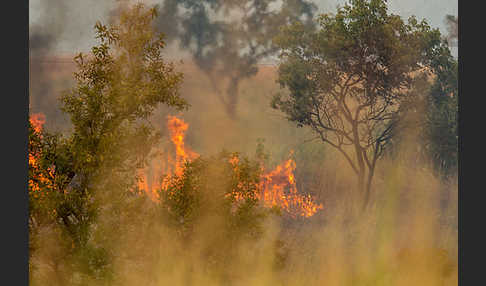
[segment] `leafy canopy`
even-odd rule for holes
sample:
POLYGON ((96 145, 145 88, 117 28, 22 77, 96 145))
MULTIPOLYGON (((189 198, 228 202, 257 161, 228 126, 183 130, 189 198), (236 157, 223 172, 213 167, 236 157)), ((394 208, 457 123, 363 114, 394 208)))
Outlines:
POLYGON ((100 44, 92 48, 90 56, 79 54, 75 59, 79 71, 75 73, 76 87, 62 96, 63 110, 69 114, 74 128, 73 138, 77 160, 75 168, 77 173, 94 174, 99 167, 120 172, 129 171, 137 167, 141 167, 149 151, 158 138, 148 119, 158 105, 162 103, 180 110, 188 107, 187 102, 179 96, 179 89, 182 79, 182 74, 175 71, 174 66, 163 59, 161 51, 164 47, 163 34, 155 32, 152 22, 156 14, 156 9, 147 9, 140 4, 131 9, 122 12, 118 23, 108 27, 98 22, 95 27, 100 44))
POLYGON ((277 94, 272 101, 273 107, 284 112, 289 120, 296 122, 298 126, 309 126, 321 140, 337 149, 346 159, 358 177, 358 188, 364 190, 368 196, 377 160, 381 156, 386 145, 400 127, 399 123, 405 102, 411 102, 420 92, 427 82, 427 78, 433 71, 430 66, 444 48, 438 29, 431 29, 425 20, 419 22, 412 15, 406 23, 397 15, 388 13, 387 0, 351 0, 337 10, 337 14, 323 14, 318 17, 320 29, 315 32, 307 29, 301 24, 297 23, 285 28, 275 41, 282 50, 278 81, 282 87, 288 90, 287 94, 277 94))
POLYGON ((109 256, 106 249, 111 240, 105 228, 117 229, 122 221, 118 215, 107 223, 97 219, 113 215, 126 201, 137 180, 137 170, 143 167, 153 147, 160 137, 150 123, 150 117, 160 103, 181 111, 189 105, 178 93, 183 78, 181 73, 175 71, 175 67, 163 59, 162 50, 165 45, 162 34, 154 30, 153 22, 156 15, 156 9, 148 9, 140 3, 129 9, 123 10, 115 23, 106 26, 98 22, 95 26, 96 34, 99 44, 93 47, 88 55, 81 53, 74 58, 78 71, 74 74, 75 86, 61 96, 62 110, 70 116, 73 130, 68 136, 54 135, 42 130, 41 134, 30 128, 29 141, 29 154, 34 159, 29 166, 29 179, 33 182, 29 187, 30 209, 31 250, 40 240, 37 235, 38 230, 44 227, 60 230, 64 256, 55 258, 56 265, 63 264, 66 272, 58 277, 66 277, 78 271, 96 278, 108 273, 109 256))

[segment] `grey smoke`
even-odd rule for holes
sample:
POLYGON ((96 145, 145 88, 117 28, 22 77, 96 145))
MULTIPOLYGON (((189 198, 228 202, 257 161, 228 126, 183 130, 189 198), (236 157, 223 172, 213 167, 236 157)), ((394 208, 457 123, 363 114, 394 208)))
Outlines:
MULTIPOLYGON (((261 30, 263 20, 275 19, 270 12, 278 10, 283 3, 287 3, 286 13, 307 17, 312 14, 334 11, 337 4, 343 4, 346 0, 322 0, 318 1, 290 0, 179 0, 145 0, 146 5, 159 4, 158 28, 166 35, 167 46, 166 53, 169 58, 179 58, 186 54, 190 55, 199 67, 206 71, 216 90, 230 111, 237 102, 237 97, 226 95, 236 94, 240 80, 251 76, 257 72, 255 63, 272 59, 272 52, 265 53, 261 50, 272 51, 270 46, 257 46, 255 32, 270 35, 272 31, 261 30), (245 8, 251 15, 247 34, 242 35, 235 26, 227 24, 239 17, 245 8), (224 87, 219 83, 222 75, 227 81, 224 87)), ((31 63, 30 70, 31 105, 32 111, 46 113, 48 124, 53 120, 62 121, 57 101, 58 94, 53 94, 53 87, 59 84, 51 82, 47 76, 49 71, 41 63, 49 56, 56 56, 61 53, 72 56, 79 52, 87 52, 96 42, 92 28, 98 19, 106 23, 111 17, 117 14, 116 9, 121 2, 135 2, 123 0, 107 0, 101 1, 89 0, 77 1, 55 0, 30 0, 30 33, 29 37, 31 63)), ((446 14, 457 15, 457 0, 433 0, 425 2, 417 0, 404 1, 390 0, 390 10, 406 18, 413 14, 420 19, 425 17, 433 27, 439 27, 445 36, 448 23, 443 20, 446 14)), ((63 63, 51 66, 60 69, 65 69, 67 65, 63 63)), ((451 47, 453 54, 457 54, 457 47, 451 47)))
POLYGON ((61 113, 51 106, 57 106, 55 98, 52 94, 52 83, 48 77, 49 71, 46 64, 47 57, 53 54, 53 48, 60 36, 64 31, 66 19, 66 10, 65 1, 53 0, 45 0, 39 5, 38 16, 38 21, 30 25, 29 30, 29 40, 30 62, 29 74, 30 90, 30 107, 32 112, 38 112, 42 111, 49 118, 57 118, 61 113))
POLYGON ((238 100, 238 87, 241 80, 255 75, 258 71, 257 63, 262 60, 275 55, 277 51, 272 44, 272 40, 279 32, 280 27, 295 21, 302 21, 311 28, 312 24, 311 20, 318 6, 307 0, 238 0, 234 1, 212 0, 165 0, 159 6, 160 15, 157 26, 160 31, 166 34, 167 43, 176 43, 181 48, 190 53, 195 64, 204 71, 230 117, 235 119, 238 100))
POLYGON ((67 118, 60 110, 58 99, 61 90, 68 88, 70 84, 69 80, 60 81, 51 77, 53 71, 65 72, 75 54, 79 52, 86 52, 87 48, 94 44, 93 27, 97 20, 106 19, 109 11, 115 1, 99 1, 89 0, 77 1, 55 0, 33 0, 28 2, 30 10, 29 33, 29 48, 30 62, 29 75, 30 109, 32 113, 41 112, 45 114, 47 120, 46 124, 57 129, 65 129, 67 118), (60 58, 59 54, 63 54, 67 57, 60 58))

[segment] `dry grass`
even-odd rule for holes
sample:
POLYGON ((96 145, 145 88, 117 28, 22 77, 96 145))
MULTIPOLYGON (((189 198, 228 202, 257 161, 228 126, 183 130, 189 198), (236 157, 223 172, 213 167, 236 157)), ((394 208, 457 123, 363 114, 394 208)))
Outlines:
MULTIPOLYGON (((264 237, 256 244, 244 242, 230 246, 235 250, 227 264, 215 267, 226 273, 226 284, 209 270, 213 267, 204 250, 217 244, 226 245, 225 238, 218 236, 217 223, 209 222, 196 233, 191 246, 177 240, 170 230, 162 227, 155 227, 148 213, 149 205, 126 210, 126 233, 111 250, 117 254, 114 263, 116 285, 353 285, 361 286, 396 285, 457 285, 457 185, 444 185, 425 167, 408 163, 409 154, 405 151, 395 160, 383 160, 378 167, 373 194, 374 204, 368 213, 358 212, 359 194, 355 193, 353 175, 340 156, 325 148, 322 156, 322 145, 318 142, 302 144, 312 135, 306 130, 297 128, 269 107, 270 96, 277 91, 275 67, 263 66, 256 76, 241 83, 237 120, 230 119, 204 74, 187 62, 179 68, 185 75, 182 93, 192 106, 188 111, 178 115, 190 124, 186 143, 199 154, 214 154, 223 148, 253 154, 257 138, 266 138, 265 145, 273 160, 280 162, 292 148, 304 157, 297 163, 297 178, 305 192, 315 194, 324 205, 324 210, 308 220, 294 221, 278 218, 268 219, 264 237), (275 246, 278 241, 283 241, 283 246, 276 251, 275 246), (281 267, 275 267, 276 258, 282 261, 281 267)), ((56 275, 50 263, 57 256, 53 235, 43 243, 44 249, 33 258, 43 262, 35 275, 46 282, 39 285, 54 285, 56 275)), ((153 117, 154 125, 164 132, 167 115, 173 112, 162 106, 153 117)), ((62 68, 47 68, 57 80, 68 80, 72 71, 67 65, 62 68)))

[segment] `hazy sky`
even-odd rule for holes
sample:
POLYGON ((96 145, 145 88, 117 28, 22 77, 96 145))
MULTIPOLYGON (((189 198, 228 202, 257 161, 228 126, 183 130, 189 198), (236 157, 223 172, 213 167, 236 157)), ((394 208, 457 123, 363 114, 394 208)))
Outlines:
MULTIPOLYGON (((108 14, 115 5, 118 0, 84 0, 80 1, 72 0, 29 0, 30 13, 29 17, 30 27, 36 26, 42 30, 56 31, 57 44, 52 47, 52 53, 73 53, 87 50, 95 43, 94 39, 93 26, 97 20, 106 20, 108 14)), ((447 33, 444 20, 446 14, 458 15, 457 0, 389 0, 390 5, 390 9, 393 13, 398 14, 405 18, 414 15, 419 19, 425 18, 432 27, 438 27, 443 34, 447 33)), ((336 5, 345 3, 345 0, 314 0, 319 8, 319 12, 324 12, 335 11, 336 5)), ((155 0, 146 0, 145 2, 149 4, 155 2, 155 0)))

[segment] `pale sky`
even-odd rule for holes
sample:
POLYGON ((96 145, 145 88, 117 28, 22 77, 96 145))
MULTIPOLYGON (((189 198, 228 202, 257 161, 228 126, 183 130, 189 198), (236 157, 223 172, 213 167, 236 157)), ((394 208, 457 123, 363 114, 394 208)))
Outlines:
MULTIPOLYGON (((53 53, 66 53, 70 54, 82 51, 87 51, 95 42, 94 38, 93 27, 97 20, 107 20, 107 15, 119 0, 84 0, 80 1, 72 0, 29 0, 29 6, 30 10, 29 19, 30 26, 34 25, 38 25, 46 29, 56 29, 59 33, 57 44, 53 48, 53 53), (60 17, 61 21, 55 22, 56 17, 60 17)), ((391 12, 407 18, 411 15, 415 15, 420 21, 423 17, 428 21, 431 26, 439 28, 442 34, 446 34, 447 32, 444 22, 446 14, 458 15, 458 0, 389 0, 391 12)), ((320 13, 325 12, 334 12, 337 4, 344 4, 346 0, 317 0, 313 1, 318 5, 320 13)), ((156 0, 146 0, 142 2, 149 4, 156 2, 156 0)), ((457 53, 456 49, 453 49, 453 54, 457 53)))

